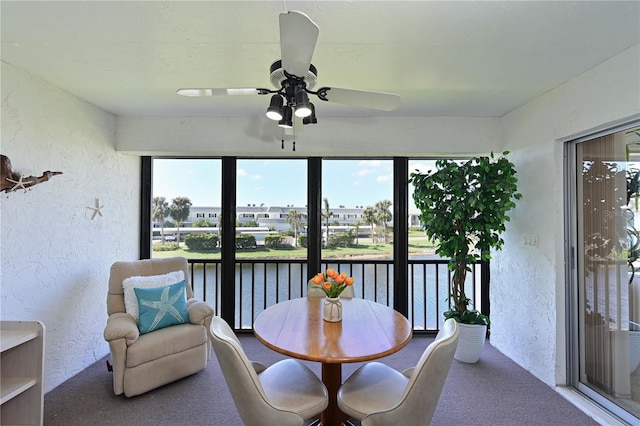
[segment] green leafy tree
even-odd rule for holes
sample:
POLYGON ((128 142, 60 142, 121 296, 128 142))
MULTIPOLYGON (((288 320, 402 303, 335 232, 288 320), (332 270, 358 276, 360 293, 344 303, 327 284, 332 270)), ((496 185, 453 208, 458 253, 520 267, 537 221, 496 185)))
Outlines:
POLYGON ((290 209, 288 213, 286 220, 289 224, 290 223, 294 231, 294 235, 295 247, 298 247, 298 234, 299 230, 302 226, 302 222, 306 217, 306 215, 301 213, 294 209, 290 209))
POLYGON ((192 204, 189 198, 185 197, 177 197, 172 200, 171 206, 170 204, 169 208, 169 212, 172 218, 176 221, 177 225, 177 242, 180 243, 180 227, 182 223, 189 217, 190 208, 192 204))
POLYGON ((152 213, 152 220, 161 224, 161 242, 164 243, 164 231, 165 217, 169 215, 169 205, 165 198, 159 196, 153 198, 152 213))
POLYGON ((507 212, 516 206, 515 201, 523 196, 517 192, 517 180, 515 167, 506 157, 509 151, 505 151, 502 156, 494 159, 494 155, 473 158, 462 164, 446 159, 436 161, 436 170, 422 174, 418 172, 412 173, 409 181, 414 187, 413 198, 416 206, 421 212, 420 219, 428 237, 437 243, 436 254, 449 258, 448 269, 453 272, 451 290, 449 301, 452 306, 445 314, 445 318, 454 318, 459 322, 469 324, 489 324, 489 318, 474 310, 469 309, 470 299, 464 294, 464 286, 467 272, 471 271, 471 264, 481 260, 490 260, 490 248, 501 249, 504 243, 501 234, 506 230, 505 223, 510 220, 507 212))
POLYGON ((211 221, 209 219, 203 218, 199 218, 201 219, 196 219, 192 224, 193 227, 212 227, 211 221))

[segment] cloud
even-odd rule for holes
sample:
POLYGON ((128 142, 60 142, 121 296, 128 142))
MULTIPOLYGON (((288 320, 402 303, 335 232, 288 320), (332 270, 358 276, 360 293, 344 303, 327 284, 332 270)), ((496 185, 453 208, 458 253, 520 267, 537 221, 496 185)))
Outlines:
POLYGON ((246 172, 244 169, 237 169, 237 176, 246 176, 247 173, 246 172))
POLYGON ((256 174, 250 177, 252 178, 250 179, 255 180, 261 180, 262 178, 262 176, 258 174, 256 174))
POLYGON ((393 174, 389 174, 385 175, 380 175, 376 177, 376 182, 381 183, 389 181, 393 179, 393 174))
POLYGON ((354 171, 353 174, 354 176, 358 176, 360 177, 365 176, 369 174, 373 173, 373 170, 367 169, 361 169, 363 170, 354 171))
POLYGON ((362 160, 357 163, 357 166, 361 168, 353 172, 353 176, 363 177, 375 173, 379 173, 385 170, 391 170, 391 163, 387 161, 377 160, 362 160))

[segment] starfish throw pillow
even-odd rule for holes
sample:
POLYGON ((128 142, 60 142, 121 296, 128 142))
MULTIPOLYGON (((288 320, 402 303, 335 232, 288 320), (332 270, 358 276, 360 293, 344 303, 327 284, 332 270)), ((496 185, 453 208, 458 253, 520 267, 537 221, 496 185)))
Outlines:
POLYGON ((186 285, 185 280, 168 286, 149 288, 134 288, 135 293, 138 300, 139 316, 139 328, 141 335, 158 329, 180 324, 184 324, 189 322, 187 311, 186 298, 186 285))

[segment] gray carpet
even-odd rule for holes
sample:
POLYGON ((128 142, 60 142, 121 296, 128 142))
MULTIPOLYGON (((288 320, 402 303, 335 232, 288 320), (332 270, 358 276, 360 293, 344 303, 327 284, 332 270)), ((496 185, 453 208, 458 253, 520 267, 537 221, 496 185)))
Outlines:
MULTIPOLYGON (((44 426, 89 425, 93 426, 150 425, 194 425, 229 426, 242 425, 215 357, 213 356, 207 368, 199 373, 137 397, 114 396, 112 389, 112 378, 105 365, 106 357, 45 395, 44 414, 44 426)), ((465 364, 454 360, 431 425, 461 425, 465 424, 498 426, 531 425, 576 425, 585 426, 597 424, 552 389, 515 364, 487 343, 478 364, 465 364)), ((399 370, 413 366, 432 338, 416 335, 406 348, 397 353, 380 360, 399 370)), ((284 357, 265 347, 251 335, 241 335, 240 338, 250 359, 270 364, 284 357)), ((343 379, 349 376, 361 363, 343 365, 343 379)), ((320 364, 309 362, 309 366, 319 375, 320 364)))

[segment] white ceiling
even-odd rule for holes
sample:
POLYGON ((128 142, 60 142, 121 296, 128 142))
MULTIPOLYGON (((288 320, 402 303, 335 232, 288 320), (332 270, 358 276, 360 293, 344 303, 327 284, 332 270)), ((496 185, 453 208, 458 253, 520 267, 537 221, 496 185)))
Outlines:
POLYGON ((38 76, 116 115, 227 116, 263 116, 270 99, 266 96, 227 96, 211 98, 184 98, 174 92, 181 87, 269 87, 269 65, 280 56, 278 14, 285 10, 301 10, 317 23, 320 32, 312 63, 318 68, 318 87, 331 86, 400 94, 404 103, 394 112, 383 112, 316 101, 317 117, 338 115, 443 116, 499 117, 639 42, 640 30, 640 1, 473 1, 197 1, 67 1, 1 1, 1 60, 38 76))

